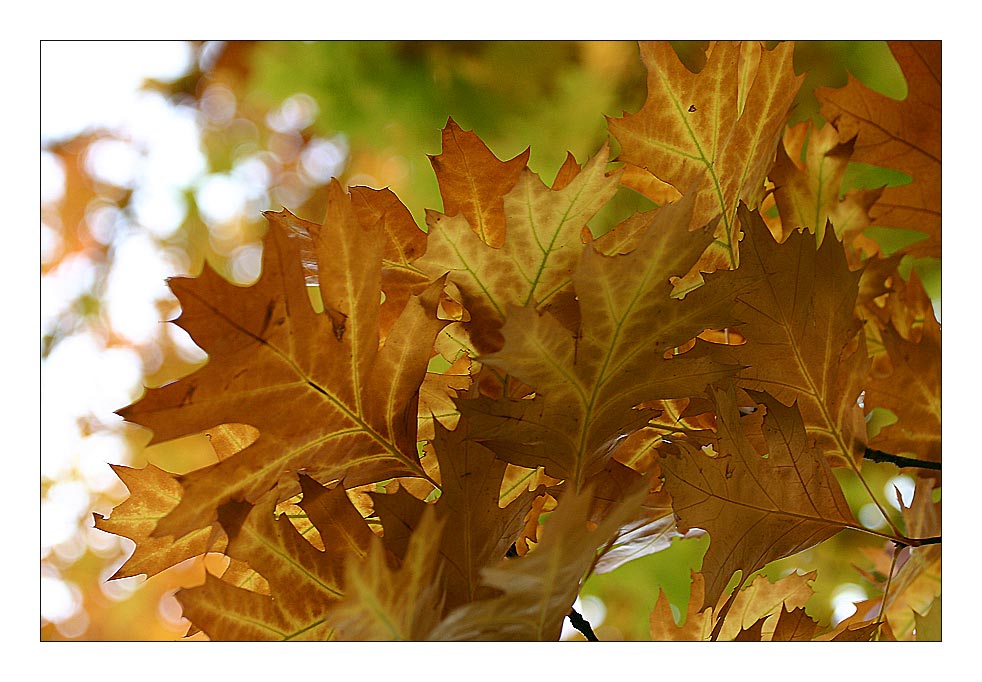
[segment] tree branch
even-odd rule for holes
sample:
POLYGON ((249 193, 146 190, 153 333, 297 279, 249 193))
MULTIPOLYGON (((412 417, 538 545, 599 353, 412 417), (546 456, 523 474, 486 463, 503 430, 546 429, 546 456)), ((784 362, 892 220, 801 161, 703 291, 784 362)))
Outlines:
POLYGON ((920 468, 941 471, 941 463, 895 455, 871 448, 867 447, 864 454, 864 458, 878 463, 892 463, 900 467, 905 467, 920 468))
POLYGON ((592 628, 589 622, 583 618, 584 617, 571 607, 570 611, 567 615, 573 627, 579 631, 588 641, 599 641, 592 628))

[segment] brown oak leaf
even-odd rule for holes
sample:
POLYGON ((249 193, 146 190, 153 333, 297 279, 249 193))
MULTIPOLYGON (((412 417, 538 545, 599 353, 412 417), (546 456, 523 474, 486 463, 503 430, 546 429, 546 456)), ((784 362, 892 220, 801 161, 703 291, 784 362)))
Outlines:
POLYGON ((734 314, 745 323, 739 329, 748 341, 739 346, 713 346, 720 358, 747 366, 740 374, 739 386, 768 392, 787 405, 797 402, 808 433, 828 455, 854 467, 865 451, 866 426, 858 401, 869 369, 862 322, 854 315, 860 274, 849 270, 841 244, 828 234, 819 249, 811 234, 793 233, 782 245, 776 242, 758 214, 742 209, 743 232, 741 271, 761 284, 740 297, 734 314))
POLYGON ((505 241, 506 225, 504 197, 517 183, 529 160, 530 148, 507 162, 501 162, 475 133, 463 130, 451 117, 442 131, 442 151, 440 155, 430 157, 439 185, 444 205, 444 215, 451 216, 462 214, 480 240, 494 248, 500 248, 505 241))
POLYGON ((568 184, 557 189, 547 187, 529 168, 523 168, 514 186, 506 192, 503 186, 496 186, 504 211, 504 239, 500 246, 494 246, 481 239, 466 212, 449 216, 430 211, 427 215, 429 230, 427 252, 414 265, 433 279, 448 273, 448 281, 455 286, 470 317, 469 321, 450 326, 445 333, 453 337, 456 350, 489 352, 501 348, 500 329, 509 305, 545 305, 570 285, 572 272, 582 249, 581 230, 616 192, 619 173, 605 174, 609 151, 605 145, 568 184))
POLYGON ((797 407, 787 407, 765 393, 751 393, 756 403, 767 408, 762 427, 768 450, 766 459, 758 454, 745 433, 733 387, 712 389, 717 411, 720 453, 714 458, 684 441, 676 443, 677 456, 664 455, 660 460, 666 489, 672 498, 680 533, 700 527, 710 534, 710 545, 702 563, 706 582, 705 606, 716 604, 737 569, 745 577, 769 563, 808 548, 856 524, 826 457, 811 444, 797 407))
POLYGON ((154 535, 182 535, 214 521, 218 506, 236 498, 254 502, 279 483, 287 486, 282 499, 296 493, 295 472, 303 471, 324 481, 344 477, 348 486, 399 476, 427 477, 416 452, 417 392, 425 374, 433 339, 445 323, 434 315, 443 282, 436 283, 420 296, 410 298, 381 347, 379 319, 382 257, 386 242, 382 221, 359 223, 343 188, 336 182, 329 187, 329 206, 324 226, 301 221, 285 211, 266 214, 272 226, 265 242, 262 276, 247 289, 229 284, 207 268, 198 279, 178 278, 169 281, 183 308, 176 322, 210 355, 207 365, 189 377, 157 389, 150 389, 139 402, 119 412, 125 419, 151 428, 157 442, 227 423, 247 423, 260 431, 257 441, 234 456, 180 478, 184 493, 178 506, 159 523, 154 535), (315 313, 309 300, 302 261, 313 257, 324 313, 315 313))
POLYGON ((482 584, 501 592, 498 596, 471 602, 452 611, 429 635, 429 639, 440 641, 554 641, 559 639, 564 617, 568 614, 579 591, 581 579, 594 560, 597 550, 606 544, 621 525, 636 513, 647 491, 647 480, 642 480, 638 486, 619 501, 599 524, 590 523, 589 517, 594 498, 592 491, 584 490, 578 494, 568 489, 546 523, 539 544, 524 556, 511 558, 482 571, 482 584))
POLYGON ((882 341, 892 365, 892 372, 884 377, 872 377, 867 384, 864 403, 867 410, 877 407, 889 409, 897 416, 897 422, 884 428, 869 442, 870 446, 892 454, 908 453, 918 458, 937 462, 941 462, 941 334, 940 325, 930 313, 924 320, 919 344, 906 340, 890 325, 880 330, 882 341))
POLYGON ((254 506, 244 502, 229 501, 219 509, 219 519, 229 538, 226 555, 245 563, 263 577, 268 585, 268 593, 257 592, 208 574, 203 586, 180 591, 179 598, 186 615, 213 640, 322 640, 334 638, 334 629, 325 619, 344 594, 343 573, 345 557, 352 554, 365 556, 374 535, 350 502, 342 486, 327 490, 306 476, 300 478, 303 494, 300 506, 319 533, 325 549, 319 550, 300 534, 285 514, 275 516, 275 490, 268 493, 254 506))
POLYGON ((910 184, 887 188, 871 210, 874 225, 917 230, 929 238, 912 244, 903 251, 915 256, 941 257, 941 41, 896 41, 889 44, 907 81, 908 92, 905 99, 897 100, 872 90, 850 75, 848 85, 843 88, 818 88, 815 93, 821 103, 821 116, 837 125, 842 139, 856 138, 853 160, 904 172, 913 179, 910 184))

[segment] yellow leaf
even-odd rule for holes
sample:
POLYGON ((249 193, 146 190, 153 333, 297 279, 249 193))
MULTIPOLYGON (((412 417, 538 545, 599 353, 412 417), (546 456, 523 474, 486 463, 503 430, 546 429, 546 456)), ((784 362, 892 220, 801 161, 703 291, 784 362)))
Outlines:
POLYGON ((437 550, 445 524, 437 520, 432 506, 427 506, 409 540, 405 554, 397 569, 389 565, 386 551, 378 537, 373 537, 370 551, 364 560, 348 560, 346 571, 345 596, 329 613, 328 620, 338 631, 335 638, 352 641, 418 641, 426 638, 436 625, 443 611, 444 593, 442 567, 437 550))
MULTIPOLYGON (((823 243, 826 225, 840 206, 839 192, 844 174, 852 154, 854 139, 840 144, 838 131, 830 123, 818 129, 807 122, 796 125, 785 138, 785 144, 778 146, 776 163, 769 176, 776 186, 775 195, 783 229, 782 242, 796 229, 800 231, 804 229, 816 235, 817 243, 823 243), (796 161, 806 138, 802 133, 809 131, 805 164, 796 161)), ((837 236, 842 240, 842 229, 836 229, 837 236)))
POLYGON ((524 168, 513 187, 502 197, 505 235, 500 247, 492 246, 476 234, 477 228, 468 221, 479 219, 464 212, 451 217, 430 211, 427 216, 429 230, 427 253, 414 264, 433 279, 449 272, 448 281, 457 286, 471 320, 460 325, 465 329, 457 348, 487 352, 500 348, 500 328, 509 305, 545 305, 570 284, 572 271, 582 249, 581 230, 616 192, 619 173, 605 174, 609 151, 605 145, 568 184, 559 189, 548 188, 529 168, 524 168))
POLYGON ((113 510, 110 518, 95 516, 95 527, 136 541, 135 553, 110 577, 113 579, 145 574, 149 577, 188 558, 200 555, 209 549, 214 531, 207 525, 176 539, 171 536, 155 537, 151 535, 159 520, 168 514, 179 502, 181 495, 181 487, 175 476, 152 465, 139 469, 112 464, 113 470, 128 488, 130 497, 113 510))
POLYGON ((741 201, 755 209, 764 195, 764 179, 770 167, 792 103, 803 77, 793 75, 793 45, 785 42, 769 52, 755 43, 719 42, 710 47, 704 68, 697 74, 686 69, 667 42, 641 43, 641 57, 647 69, 647 98, 640 112, 609 121, 609 128, 623 147, 617 159, 642 168, 684 194, 701 181, 691 222, 694 228, 703 227, 719 217, 716 238, 697 268, 685 280, 696 286, 699 271, 711 272, 719 267, 734 268, 739 264, 739 227, 736 210, 741 201))
POLYGON ((343 596, 343 567, 345 556, 366 554, 373 535, 340 486, 328 491, 308 477, 301 477, 303 496, 300 505, 320 535, 325 550, 318 550, 299 533, 285 514, 275 517, 275 492, 268 493, 254 506, 241 502, 228 502, 219 511, 220 521, 230 539, 226 554, 247 564, 267 581, 269 593, 259 593, 208 574, 204 586, 181 591, 179 597, 186 615, 213 640, 324 640, 334 637, 333 629, 326 621, 327 614, 343 596))

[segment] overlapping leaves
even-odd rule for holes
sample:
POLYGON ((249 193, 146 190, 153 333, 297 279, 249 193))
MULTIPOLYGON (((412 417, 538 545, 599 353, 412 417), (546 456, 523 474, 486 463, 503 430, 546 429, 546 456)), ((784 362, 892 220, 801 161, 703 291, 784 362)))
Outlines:
POLYGON ((182 592, 180 599, 186 615, 214 640, 325 640, 335 637, 334 627, 325 619, 332 605, 344 596, 343 572, 347 556, 366 556, 374 536, 341 487, 328 491, 308 477, 301 477, 303 497, 300 506, 319 534, 324 550, 319 550, 298 532, 286 514, 275 515, 276 491, 269 492, 255 505, 233 501, 225 504, 219 511, 219 519, 230 540, 225 554, 247 564, 265 580, 269 587, 268 595, 238 586, 208 574, 204 585, 182 592))
POLYGON ((906 98, 899 100, 880 94, 851 77, 846 88, 822 88, 815 92, 822 104, 821 115, 836 124, 843 140, 855 138, 853 160, 901 171, 912 177, 909 184, 886 188, 871 212, 875 224, 893 228, 911 229, 925 234, 928 238, 905 249, 911 255, 941 257, 941 43, 933 41, 895 41, 890 47, 907 80, 908 92, 906 98))
POLYGON ((500 331, 509 306, 544 305, 569 286, 571 275, 582 248, 581 232, 601 207, 615 194, 619 173, 607 174, 608 150, 604 147, 564 185, 562 173, 553 188, 547 187, 531 170, 515 166, 516 159, 506 163, 499 162, 473 134, 460 131, 452 121, 447 126, 454 136, 444 138, 444 154, 434 158, 434 164, 441 177, 457 166, 463 167, 463 177, 474 179, 474 173, 482 170, 490 178, 482 181, 482 191, 467 192, 473 182, 461 188, 451 184, 454 193, 445 208, 448 214, 427 213, 429 229, 426 254, 414 263, 419 270, 433 278, 448 273, 448 281, 455 286, 470 318, 459 330, 447 332, 454 335, 453 353, 461 350, 487 352, 501 348, 500 331))
MULTIPOLYGON (((840 199, 839 188, 854 145, 869 152, 870 125, 841 116, 812 134, 804 164, 796 160, 807 128, 792 129, 777 149, 800 77, 793 75, 790 45, 717 43, 698 74, 688 71, 665 44, 642 46, 650 93, 640 113, 609 121, 628 170, 610 169, 606 145, 581 166, 570 155, 550 188, 527 168, 528 152, 502 162, 474 135, 448 120, 441 154, 432 159, 444 200, 443 213, 429 212, 426 235, 392 191, 330 185, 324 224, 270 212, 261 276, 251 288, 233 287, 212 272, 170 283, 183 308, 177 321, 209 355, 208 365, 187 378, 154 390, 120 414, 153 430, 155 442, 195 433, 213 433, 218 463, 179 477, 157 468, 117 469, 133 496, 97 527, 136 539, 138 550, 117 575, 151 574, 210 549, 232 560, 227 572, 179 595, 187 617, 211 639, 556 639, 585 575, 669 546, 669 539, 709 533, 710 543, 683 629, 670 622, 668 603, 658 600, 651 622, 654 638, 790 640, 871 636, 868 613, 832 632, 801 611, 808 596, 802 575, 772 584, 760 578, 728 600, 725 590, 735 572, 750 573, 857 525, 830 466, 846 463, 860 479, 866 432, 860 398, 899 417, 873 444, 940 460, 939 327, 896 294, 876 313, 896 265, 870 268, 861 299, 870 332, 856 314, 861 283, 859 236, 877 192, 840 199), (586 228, 623 182, 640 189, 670 182, 681 196, 653 211, 632 216, 596 241, 586 228), (768 179, 776 182, 776 240, 758 212, 768 179), (871 375, 866 336, 883 342, 882 372, 871 375), (444 374, 425 373, 437 351, 454 362, 444 374), (923 395, 917 409, 904 405, 897 381, 923 395), (644 440, 645 456, 632 455, 642 428, 661 435, 644 440)), ((895 579, 924 615, 939 598, 940 549, 921 550, 895 579)), ((915 506, 903 510, 911 532, 936 533, 929 489, 920 484, 915 506)), ((898 632, 909 635, 915 616, 895 597, 883 600, 898 632)), ((932 183, 930 164, 916 168, 919 181, 932 183)), ((903 123, 897 139, 914 140, 903 123)))
POLYGON ((644 425, 652 414, 632 408, 645 401, 685 397, 699 394, 707 384, 735 372, 737 368, 721 364, 698 352, 665 358, 665 353, 697 336, 707 328, 723 328, 739 321, 731 315, 735 294, 743 287, 735 280, 722 287, 712 283, 692 293, 683 301, 672 298, 672 276, 683 274, 712 238, 707 232, 697 236, 687 232, 693 201, 689 198, 655 212, 637 248, 629 254, 607 257, 587 247, 572 278, 579 306, 579 326, 571 330, 553 316, 530 307, 510 309, 504 329, 505 347, 500 352, 482 357, 482 361, 531 385, 537 391, 534 399, 509 402, 482 400, 461 405, 493 450, 508 461, 527 467, 544 465, 547 474, 567 480, 576 488, 604 467, 618 442, 644 425))
POLYGON ((828 455, 852 465, 864 456, 865 428, 862 409, 858 403, 869 364, 861 322, 854 314, 860 274, 849 270, 841 244, 830 233, 819 248, 810 234, 792 233, 783 244, 777 244, 759 216, 743 209, 740 220, 745 227, 741 271, 761 284, 741 297, 734 314, 742 320, 741 330, 748 343, 727 348, 726 356, 747 367, 741 373, 740 385, 756 390, 766 390, 786 404, 797 401, 808 430, 828 455))

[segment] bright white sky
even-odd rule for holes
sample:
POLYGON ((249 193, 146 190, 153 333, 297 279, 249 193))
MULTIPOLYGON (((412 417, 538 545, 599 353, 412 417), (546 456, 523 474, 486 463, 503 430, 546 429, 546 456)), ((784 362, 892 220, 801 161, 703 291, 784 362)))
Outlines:
MULTIPOLYGON (((184 42, 46 42, 41 44, 41 144, 97 128, 116 129, 132 140, 132 145, 107 143, 93 158, 93 170, 112 180, 136 186, 143 193, 147 226, 152 231, 170 232, 183 218, 182 209, 167 199, 204 169, 193 118, 174 109, 159 95, 138 91, 145 77, 171 81, 189 69, 192 52, 184 42), (164 226, 154 222, 154 215, 171 216, 164 226), (145 151, 144 161, 138 165, 136 149, 145 151)), ((88 527, 92 503, 89 493, 114 489, 119 486, 106 462, 124 462, 126 449, 122 441, 108 432, 84 437, 77 423, 79 416, 95 415, 109 423, 116 421, 112 412, 138 396, 142 374, 139 356, 128 350, 103 348, 96 338, 84 333, 71 336, 58 344, 42 367, 41 394, 44 423, 41 456, 42 477, 57 481, 41 504, 41 557, 54 553, 69 560, 94 542, 110 554, 116 545, 96 530, 78 535, 79 522, 88 527)), ((164 279, 173 273, 173 266, 157 253, 152 241, 140 228, 126 231, 116 243, 117 250, 106 298, 107 309, 113 324, 123 335, 137 342, 151 340, 159 328, 154 300, 166 294, 164 279)), ((75 258, 41 281, 41 332, 92 281, 93 267, 85 258, 75 258)), ((86 619, 77 612, 78 599, 70 587, 49 572, 42 579, 41 616, 63 625, 66 633, 84 628, 86 619)), ((53 157, 42 155, 41 193, 45 199, 61 195, 62 173, 53 157)), ((42 248, 56 233, 42 226, 42 248)))
POLYGON ((89 126, 126 127, 136 124, 133 114, 140 98, 137 92, 143 80, 149 77, 166 81, 175 79, 188 70, 192 54, 188 44, 179 41, 139 42, 56 41, 43 43, 41 47, 41 124, 42 142, 74 135, 89 126))

